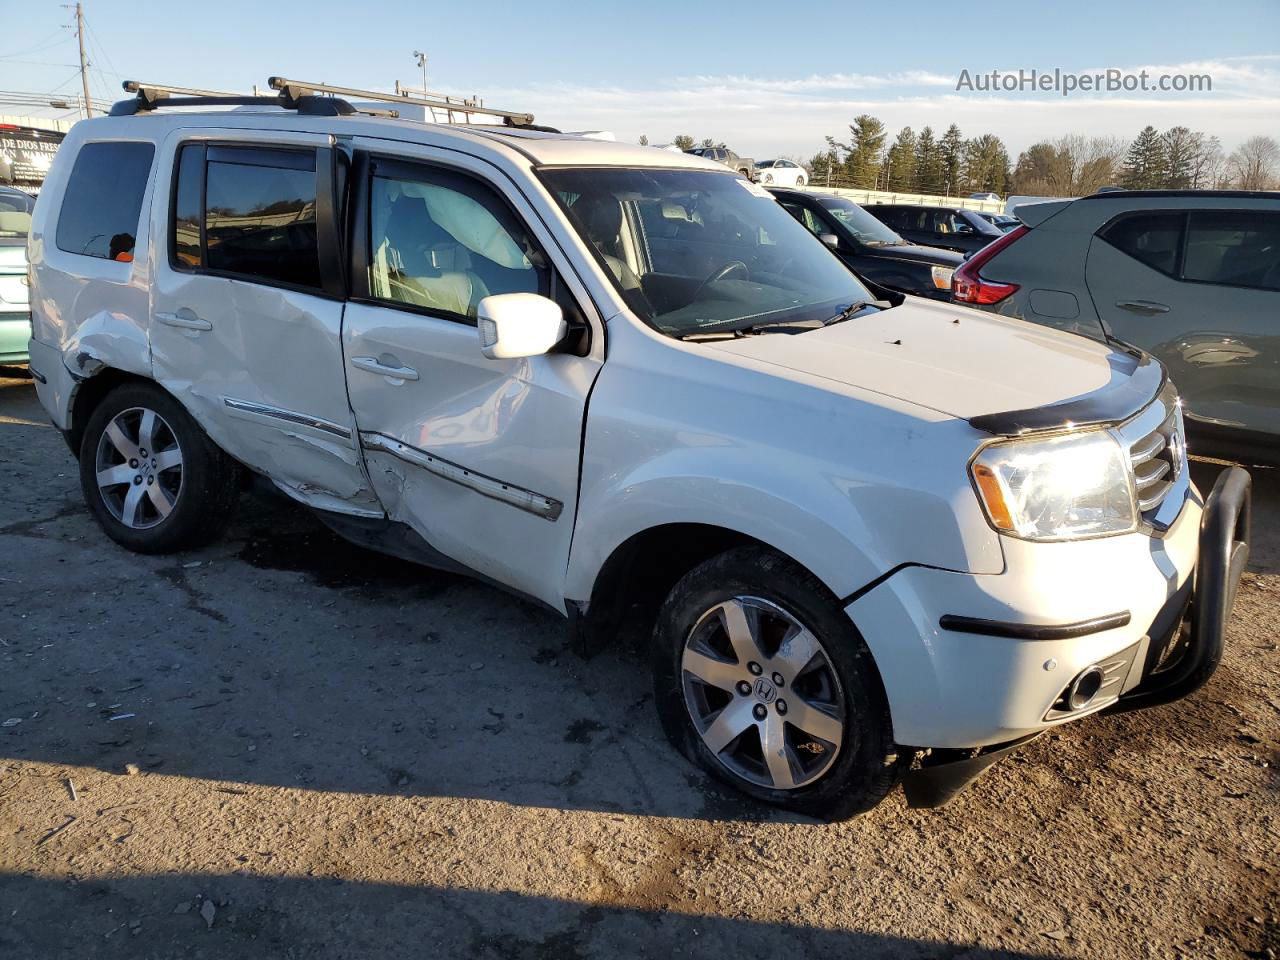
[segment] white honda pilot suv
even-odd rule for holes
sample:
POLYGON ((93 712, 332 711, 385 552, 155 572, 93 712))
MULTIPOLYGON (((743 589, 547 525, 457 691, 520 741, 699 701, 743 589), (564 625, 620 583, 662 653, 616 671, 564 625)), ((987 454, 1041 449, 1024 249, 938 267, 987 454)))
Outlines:
POLYGON ((278 98, 165 98, 143 88, 104 117, 76 124, 61 147, 33 213, 30 360, 41 401, 77 456, 86 503, 108 536, 131 550, 156 553, 196 547, 226 526, 248 471, 262 476, 351 541, 432 566, 469 572, 562 614, 583 644, 639 630, 650 647, 657 711, 668 736, 690 760, 755 798, 825 819, 870 809, 901 781, 911 804, 938 805, 1021 741, 1084 715, 1169 702, 1198 688, 1214 671, 1248 542, 1249 474, 1233 467, 1203 499, 1187 473, 1180 402, 1161 365, 1141 353, 987 313, 868 288, 763 189, 701 157, 558 134, 516 115, 497 125, 432 124, 371 114, 281 80, 278 98))

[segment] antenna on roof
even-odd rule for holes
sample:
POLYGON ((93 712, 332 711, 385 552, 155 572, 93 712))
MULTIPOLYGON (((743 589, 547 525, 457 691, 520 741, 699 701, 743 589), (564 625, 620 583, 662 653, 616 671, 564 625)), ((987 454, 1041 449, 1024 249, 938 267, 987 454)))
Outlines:
POLYGON ((500 118, 509 126, 531 126, 535 118, 529 113, 502 110, 482 106, 470 101, 459 103, 448 98, 440 99, 424 96, 416 96, 401 92, 390 93, 271 77, 268 82, 270 87, 281 92, 286 99, 294 101, 308 94, 324 94, 390 103, 419 105, 430 109, 471 114, 478 114, 500 118))

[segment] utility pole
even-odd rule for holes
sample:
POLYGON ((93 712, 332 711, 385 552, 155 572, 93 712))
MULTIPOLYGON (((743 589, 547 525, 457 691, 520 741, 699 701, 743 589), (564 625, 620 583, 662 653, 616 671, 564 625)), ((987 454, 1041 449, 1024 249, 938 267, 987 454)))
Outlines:
POLYGON ((422 71, 422 82, 423 96, 427 95, 427 54, 415 50, 413 54, 417 61, 422 71))
POLYGON ((87 63, 84 38, 84 22, 81 2, 77 2, 75 7, 76 23, 76 29, 79 46, 80 71, 84 98, 84 106, 86 118, 92 117, 92 111, 87 70, 87 63))

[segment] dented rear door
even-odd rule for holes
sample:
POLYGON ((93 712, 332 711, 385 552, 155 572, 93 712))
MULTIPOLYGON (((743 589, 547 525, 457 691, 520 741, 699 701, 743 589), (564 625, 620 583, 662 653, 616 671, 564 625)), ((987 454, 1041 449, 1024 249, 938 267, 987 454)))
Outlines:
POLYGON ((150 334, 155 378, 180 399, 222 449, 267 477, 292 497, 314 507, 363 516, 381 516, 381 510, 366 480, 346 394, 340 334, 345 293, 335 231, 334 158, 327 135, 199 129, 174 134, 161 156, 161 176, 170 178, 155 194, 170 201, 152 211, 156 220, 150 334))

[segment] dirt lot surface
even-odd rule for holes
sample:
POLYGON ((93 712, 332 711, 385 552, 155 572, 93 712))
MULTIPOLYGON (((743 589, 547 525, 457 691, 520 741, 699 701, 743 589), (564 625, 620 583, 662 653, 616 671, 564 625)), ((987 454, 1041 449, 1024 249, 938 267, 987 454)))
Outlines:
MULTIPOLYGON (((591 957, 1274 957, 1280 953, 1280 486, 1275 471, 1255 471, 1255 558, 1238 599, 1227 658, 1211 684, 1188 701, 1144 713, 1085 720, 1030 744, 941 811, 909 811, 898 794, 861 820, 830 826, 763 811, 718 788, 668 748, 655 721, 644 662, 625 648, 578 659, 556 619, 486 586, 364 553, 337 540, 285 499, 249 496, 227 538, 197 553, 147 558, 120 550, 100 534, 83 506, 73 460, 38 406, 29 379, 0 369, 0 923, 0 958, 294 958, 457 957, 568 960, 591 957)), ((1206 491, 1218 467, 1198 463, 1197 480, 1206 491)))

